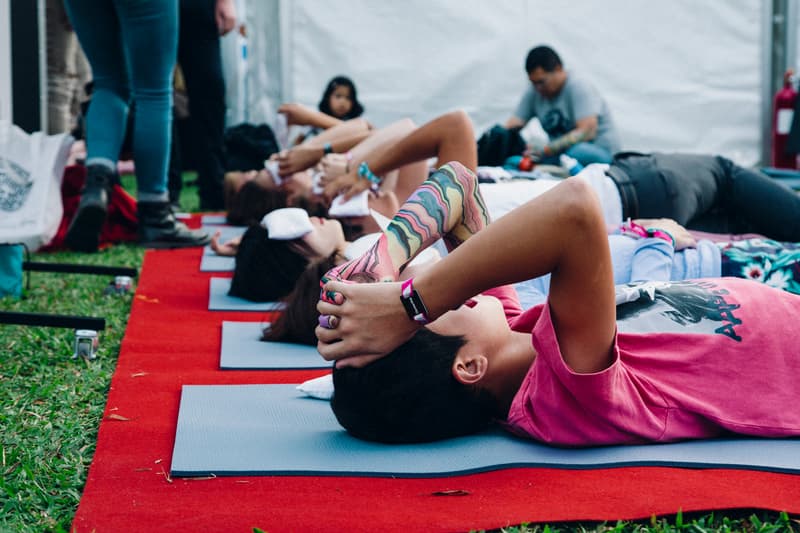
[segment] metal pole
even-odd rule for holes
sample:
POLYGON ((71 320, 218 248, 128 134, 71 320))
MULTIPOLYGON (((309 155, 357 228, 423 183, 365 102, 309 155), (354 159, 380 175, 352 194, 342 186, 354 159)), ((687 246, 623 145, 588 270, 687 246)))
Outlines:
POLYGON ((762 151, 762 164, 768 165, 770 161, 773 106, 773 98, 783 85, 783 77, 787 68, 797 69, 796 61, 797 51, 797 15, 798 11, 797 0, 773 0, 763 3, 762 16, 762 151))
POLYGON ((8 324, 47 327, 54 327, 78 329, 103 330, 105 327, 105 319, 98 317, 86 317, 70 315, 64 315, 0 311, 0 324, 8 324))

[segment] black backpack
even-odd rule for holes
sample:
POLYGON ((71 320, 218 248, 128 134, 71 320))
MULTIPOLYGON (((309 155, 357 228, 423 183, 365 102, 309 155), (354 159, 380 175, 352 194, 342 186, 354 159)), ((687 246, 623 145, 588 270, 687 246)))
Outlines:
POLYGON ((258 170, 264 168, 264 160, 269 158, 274 153, 280 150, 275 136, 271 128, 265 124, 256 125, 248 123, 243 123, 226 129, 224 136, 224 140, 226 155, 226 171, 239 171, 258 170))
POLYGON ((520 155, 526 150, 526 144, 519 132, 519 129, 508 130, 497 124, 481 135, 477 142, 477 146, 478 164, 482 166, 502 166, 507 158, 514 155, 520 155))

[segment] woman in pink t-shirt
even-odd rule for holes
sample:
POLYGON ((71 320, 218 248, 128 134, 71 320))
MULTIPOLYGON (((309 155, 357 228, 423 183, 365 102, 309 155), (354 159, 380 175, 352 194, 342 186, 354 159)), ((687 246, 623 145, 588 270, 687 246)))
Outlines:
MULTIPOLYGON (((756 283, 728 278, 635 285, 615 291, 607 237, 597 198, 582 180, 568 180, 477 233, 441 261, 405 283, 354 284, 325 280, 318 333, 320 354, 335 361, 333 410, 342 425, 357 437, 390 442, 433 440, 474 432, 499 419, 514 433, 557 445, 577 446, 668 441, 716 436, 728 432, 773 437, 800 435, 800 410, 792 408, 800 396, 800 328, 796 328, 800 297, 756 283), (523 313, 505 285, 551 272, 552 276, 548 302, 523 313), (474 295, 499 287, 483 296, 474 295)), ((329 277, 347 279, 349 270, 340 268, 329 277)))

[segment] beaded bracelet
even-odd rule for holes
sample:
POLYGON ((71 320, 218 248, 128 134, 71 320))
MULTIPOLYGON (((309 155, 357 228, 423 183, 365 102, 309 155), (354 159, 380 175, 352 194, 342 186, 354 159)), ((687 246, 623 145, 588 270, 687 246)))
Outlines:
POLYGON ((323 150, 325 155, 332 153, 333 153, 333 148, 331 143, 330 142, 326 142, 323 146, 323 150))
POLYGON ((419 324, 424 325, 430 322, 428 311, 418 292, 413 287, 413 278, 410 278, 402 283, 400 299, 410 319, 419 324))
POLYGON ((382 179, 373 173, 369 168, 366 162, 362 162, 359 166, 358 171, 358 176, 370 182, 370 191, 377 193, 382 182, 382 179))

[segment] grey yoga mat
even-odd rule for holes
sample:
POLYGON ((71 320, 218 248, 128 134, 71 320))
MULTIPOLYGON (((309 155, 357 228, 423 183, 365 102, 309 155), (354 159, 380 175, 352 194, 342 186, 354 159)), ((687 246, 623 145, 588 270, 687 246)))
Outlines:
POLYGON ((434 477, 480 472, 512 467, 551 467, 581 469, 644 465, 699 468, 735 468, 795 473, 800 472, 800 439, 722 439, 665 444, 568 449, 555 448, 516 438, 499 430, 439 442, 410 445, 385 445, 361 441, 347 435, 337 423, 328 403, 303 396, 291 385, 183 385, 171 470, 173 476, 246 475, 344 475, 394 477, 434 477))
POLYGON ((200 272, 232 272, 235 267, 235 258, 224 256, 204 254, 201 259, 200 268, 200 272))
POLYGON ((201 215, 201 224, 205 226, 206 225, 223 225, 227 224, 227 220, 225 215, 201 215))
POLYGON ((240 298, 228 295, 231 283, 231 278, 220 278, 212 277, 209 282, 209 300, 208 309, 212 311, 270 311, 283 309, 284 305, 282 302, 253 302, 240 298))
MULTIPOLYGON (((220 241, 223 243, 235 237, 243 235, 247 229, 246 227, 232 226, 203 226, 202 230, 212 236, 216 231, 220 231, 220 241)), ((203 256, 218 256, 212 249, 210 245, 206 245, 203 249, 203 256)))
POLYGON ((220 359, 220 369, 322 369, 331 367, 331 363, 324 360, 317 351, 315 347, 291 343, 275 342, 266 342, 259 340, 262 334, 263 329, 269 323, 222 321, 222 337, 220 359))

